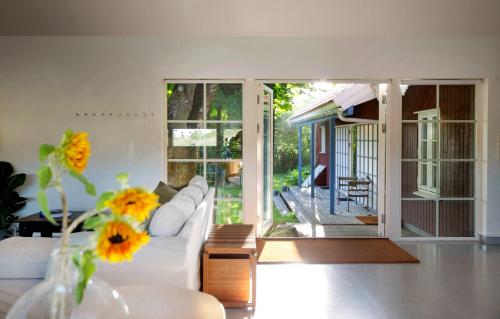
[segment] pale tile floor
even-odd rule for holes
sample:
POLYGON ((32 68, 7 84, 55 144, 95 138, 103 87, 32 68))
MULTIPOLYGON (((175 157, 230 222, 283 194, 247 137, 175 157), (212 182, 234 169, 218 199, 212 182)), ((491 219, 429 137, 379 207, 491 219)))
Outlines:
POLYGON ((257 265, 257 307, 254 313, 246 309, 230 309, 226 311, 228 319, 296 318, 313 319, 327 318, 372 319, 382 318, 407 319, 419 318, 454 319, 487 319, 500 318, 500 246, 488 246, 485 252, 479 244, 471 243, 404 243, 400 245, 420 259, 421 264, 321 265, 302 265, 292 264, 270 265, 257 265))

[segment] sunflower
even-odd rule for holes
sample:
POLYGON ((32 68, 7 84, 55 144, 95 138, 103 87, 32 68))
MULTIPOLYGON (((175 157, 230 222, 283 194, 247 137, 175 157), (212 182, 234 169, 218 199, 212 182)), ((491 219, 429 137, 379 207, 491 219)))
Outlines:
POLYGON ((97 245, 97 255, 104 261, 114 263, 125 261, 132 261, 132 255, 143 245, 149 242, 149 237, 145 231, 137 232, 132 226, 125 222, 121 221, 112 221, 104 225, 99 235, 97 245))
POLYGON ((88 160, 90 156, 91 152, 90 142, 88 140, 88 133, 84 132, 79 132, 77 133, 71 133, 67 140, 64 151, 66 164, 68 168, 77 172, 81 174, 85 169, 87 165, 88 160))
POLYGON ((122 215, 127 215, 135 218, 138 222, 142 222, 148 218, 151 211, 155 208, 159 206, 158 199, 158 195, 149 192, 141 188, 128 188, 117 193, 111 200, 107 201, 105 205, 115 214, 122 215))

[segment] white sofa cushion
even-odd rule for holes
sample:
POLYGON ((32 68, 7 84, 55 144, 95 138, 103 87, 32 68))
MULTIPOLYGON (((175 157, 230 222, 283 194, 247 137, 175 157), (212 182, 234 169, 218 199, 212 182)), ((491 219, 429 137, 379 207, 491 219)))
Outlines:
POLYGON ((206 195, 209 189, 208 184, 205 178, 201 176, 197 175, 190 180, 189 185, 189 186, 193 186, 197 187, 201 189, 203 193, 203 196, 207 196, 206 195))
POLYGON ((16 279, 20 278, 27 279, 37 279, 44 278, 51 253, 57 243, 57 239, 53 238, 12 237, 1 241, 0 249, 0 278, 5 279, 16 279))
POLYGON ((174 236, 178 233, 185 223, 187 219, 186 214, 180 209, 176 206, 169 202, 161 206, 155 213, 150 222, 148 231, 151 236, 174 236))
POLYGON ((188 186, 180 190, 178 194, 180 194, 185 195, 190 197, 194 200, 195 206, 198 206, 200 204, 204 197, 203 192, 199 187, 192 186, 188 186))
POLYGON ((194 200, 190 197, 186 195, 182 194, 178 194, 169 202, 173 205, 182 210, 186 217, 186 220, 188 220, 195 210, 195 205, 194 200))

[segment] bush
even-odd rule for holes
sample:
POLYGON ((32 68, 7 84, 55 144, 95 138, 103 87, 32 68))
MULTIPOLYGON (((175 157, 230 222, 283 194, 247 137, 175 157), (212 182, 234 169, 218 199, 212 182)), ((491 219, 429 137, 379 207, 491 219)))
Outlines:
MULTIPOLYGON (((297 128, 289 126, 287 119, 290 117, 291 113, 286 113, 281 116, 277 116, 275 120, 274 147, 273 161, 274 161, 273 167, 275 172, 280 173, 287 172, 297 167, 298 163, 298 133, 297 128)), ((302 157, 303 163, 308 163, 310 158, 309 145, 310 147, 310 129, 307 125, 302 128, 302 138, 303 148, 302 157)))

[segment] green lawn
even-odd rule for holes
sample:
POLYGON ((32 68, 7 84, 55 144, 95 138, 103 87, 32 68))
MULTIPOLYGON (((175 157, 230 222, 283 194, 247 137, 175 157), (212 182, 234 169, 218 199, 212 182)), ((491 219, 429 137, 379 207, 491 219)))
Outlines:
MULTIPOLYGON (((298 170, 293 170, 283 173, 274 173, 273 180, 273 190, 281 191, 282 186, 296 186, 298 182, 297 183, 298 175, 298 170)), ((273 204, 273 219, 275 223, 297 223, 299 222, 297 218, 294 213, 290 213, 284 216, 280 212, 273 204)), ((303 166, 303 180, 309 175, 309 166, 303 166)))
MULTIPOLYGON (((226 224, 227 223, 242 223, 243 219, 242 212, 242 203, 239 201, 221 201, 217 203, 216 210, 216 223, 226 224)), ((274 173, 273 180, 273 190, 281 191, 282 186, 297 186, 298 173, 297 169, 286 172, 274 173)), ((241 185, 224 184, 220 186, 218 192, 223 198, 230 199, 240 199, 242 195, 242 190, 241 185)), ((277 208, 273 204, 273 217, 274 223, 297 223, 299 222, 294 213, 290 213, 283 216, 277 208)), ((309 166, 303 166, 303 180, 309 175, 309 166)))

